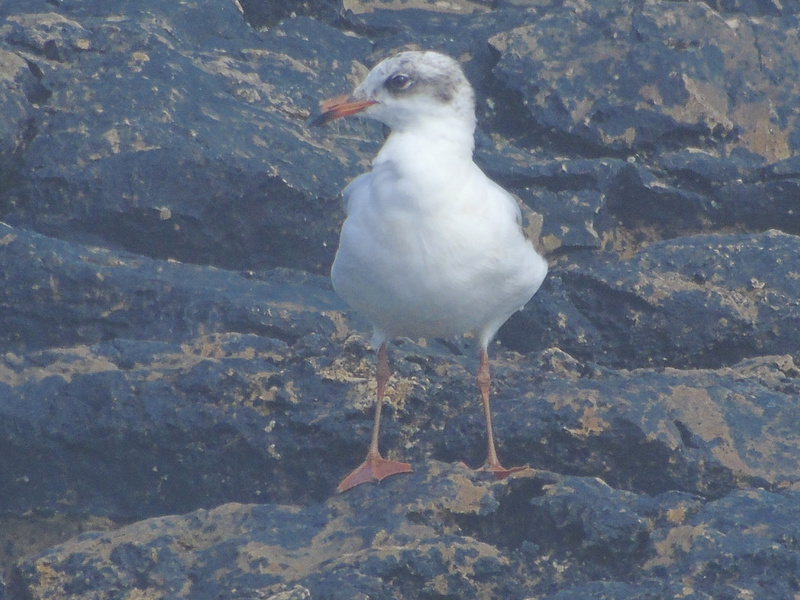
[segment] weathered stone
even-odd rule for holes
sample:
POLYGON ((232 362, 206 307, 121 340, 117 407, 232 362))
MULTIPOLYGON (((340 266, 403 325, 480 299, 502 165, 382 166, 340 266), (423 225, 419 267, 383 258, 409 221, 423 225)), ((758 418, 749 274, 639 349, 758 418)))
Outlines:
POLYGON ((109 245, 149 256, 235 268, 298 267, 323 272, 338 235, 338 193, 345 181, 341 161, 304 127, 304 120, 334 82, 339 84, 350 69, 345 48, 365 48, 363 43, 310 20, 290 20, 282 27, 258 36, 249 29, 231 3, 225 1, 223 11, 214 10, 216 23, 228 26, 212 35, 200 11, 184 7, 175 14, 139 8, 141 18, 109 19, 98 15, 84 16, 85 27, 75 20, 53 13, 12 15, 0 29, 0 39, 43 72, 41 83, 52 96, 36 122, 36 132, 3 194, 3 221, 65 239, 109 245), (311 32, 319 42, 312 47, 302 42, 311 32))
POLYGON ((660 151, 694 146, 725 154, 741 147, 773 161, 786 158, 798 151, 797 123, 773 110, 778 105, 788 114, 796 112, 798 94, 797 81, 776 75, 778 69, 796 69, 800 44, 787 43, 785 35, 796 41, 797 29, 787 24, 796 22, 796 17, 752 21, 741 16, 724 17, 703 3, 646 3, 640 7, 610 0, 571 10, 553 11, 517 28, 494 36, 490 41, 502 55, 496 70, 501 80, 521 94, 534 122, 575 139, 575 150, 595 155, 599 148, 622 154, 634 151, 660 151), (768 57, 762 53, 762 42, 768 46, 768 57), (780 55, 778 47, 792 49, 780 55))
POLYGON ((211 598, 230 595, 261 598, 407 598, 432 597, 487 598, 652 598, 675 594, 675 581, 696 597, 728 597, 732 590, 747 590, 772 599, 791 592, 796 583, 799 554, 792 540, 798 536, 797 499, 794 493, 740 492, 702 506, 697 499, 672 493, 652 498, 614 491, 600 481, 529 471, 493 485, 462 468, 432 463, 419 473, 309 507, 227 504, 208 511, 146 520, 113 532, 85 534, 19 565, 11 586, 31 598, 91 597, 103 600, 132 589, 150 598, 211 598), (627 572, 622 579, 591 582, 595 575, 622 558, 627 572), (651 536, 649 523, 659 524, 651 536))
POLYGON ((771 231, 762 234, 740 235, 708 235, 679 238, 653 244, 623 262, 599 260, 552 271, 542 291, 515 322, 530 321, 530 329, 524 325, 501 334, 503 341, 522 352, 556 345, 576 357, 619 367, 671 366, 682 368, 729 366, 747 357, 777 354, 796 354, 796 340, 800 332, 800 311, 796 299, 800 293, 794 257, 800 249, 797 236, 771 231))
POLYGON ((231 332, 262 334, 286 341, 294 341, 315 331, 333 332, 335 328, 330 320, 320 319, 320 312, 345 307, 335 295, 327 279, 297 272, 239 273, 178 263, 72 244, 0 224, 0 308, 0 350, 20 352, 121 339, 142 339, 178 343, 204 333, 231 332))
POLYGON ((25 152, 30 141, 36 134, 33 116, 33 103, 47 101, 48 92, 41 86, 36 76, 37 71, 18 55, 0 48, 0 114, 4 115, 0 123, 0 183, 6 185, 21 155, 25 152))

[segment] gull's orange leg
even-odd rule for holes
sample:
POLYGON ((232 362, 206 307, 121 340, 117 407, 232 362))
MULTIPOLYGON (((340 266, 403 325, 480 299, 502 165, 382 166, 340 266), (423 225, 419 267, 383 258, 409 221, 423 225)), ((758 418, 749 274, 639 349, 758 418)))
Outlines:
POLYGON ((378 481, 395 474, 412 472, 411 464, 385 459, 381 456, 378 447, 380 424, 381 410, 385 387, 390 375, 387 354, 386 342, 384 340, 379 349, 377 355, 377 398, 371 443, 365 461, 345 478, 338 486, 337 491, 341 493, 358 485, 373 481, 378 481))
POLYGON ((488 448, 486 461, 481 468, 481 470, 493 473, 497 479, 501 479, 514 472, 526 469, 528 467, 518 467, 506 468, 501 465, 498 459, 493 434, 492 420, 490 406, 490 369, 487 349, 483 346, 480 353, 480 360, 477 375, 477 381, 481 392, 483 408, 485 417, 487 434, 487 444, 488 448))

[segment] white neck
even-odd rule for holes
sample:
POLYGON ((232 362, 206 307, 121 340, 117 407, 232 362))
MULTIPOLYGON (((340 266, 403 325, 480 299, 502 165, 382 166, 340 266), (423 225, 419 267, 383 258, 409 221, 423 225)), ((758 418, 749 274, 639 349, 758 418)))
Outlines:
POLYGON ((400 164, 418 164, 427 169, 433 164, 444 162, 456 162, 465 161, 471 163, 474 146, 474 121, 469 123, 460 118, 444 119, 420 119, 401 128, 393 130, 373 162, 374 167, 388 161, 400 164))

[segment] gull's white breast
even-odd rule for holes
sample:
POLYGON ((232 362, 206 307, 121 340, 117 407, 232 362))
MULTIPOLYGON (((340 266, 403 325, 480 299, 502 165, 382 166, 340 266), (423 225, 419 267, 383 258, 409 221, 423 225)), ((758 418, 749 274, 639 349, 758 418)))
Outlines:
POLYGON ((440 157, 437 168, 423 160, 401 163, 377 160, 372 171, 357 178, 346 188, 347 216, 341 233, 340 244, 332 270, 333 287, 345 301, 373 323, 378 341, 392 336, 424 337, 448 337, 475 331, 487 342, 511 314, 522 307, 538 289, 547 271, 546 262, 524 237, 519 226, 519 208, 508 193, 486 177, 472 161, 449 161, 440 157))

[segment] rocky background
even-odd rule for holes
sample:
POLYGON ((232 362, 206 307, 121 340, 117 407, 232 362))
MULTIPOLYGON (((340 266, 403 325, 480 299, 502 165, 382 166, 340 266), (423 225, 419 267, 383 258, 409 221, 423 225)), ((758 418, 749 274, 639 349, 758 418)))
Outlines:
POLYGON ((2 600, 178 598, 344 599, 777 599, 800 598, 800 236, 800 3, 796 0, 653 1, 589 0, 200 0, 174 3, 157 0, 5 0, 0 6, 0 579, 2 600), (467 468, 483 461, 483 427, 474 375, 475 340, 398 340, 389 353, 394 368, 381 443, 388 454, 411 461, 416 472, 335 495, 336 483, 363 458, 370 432, 374 389, 368 327, 334 295, 327 276, 342 218, 339 190, 367 167, 383 138, 380 124, 351 120, 317 131, 306 126, 320 99, 348 91, 375 62, 397 50, 433 48, 458 57, 478 92, 477 160, 486 172, 520 198, 552 269, 541 291, 501 332, 493 354, 496 432, 503 462, 533 467, 498 483, 467 468))

